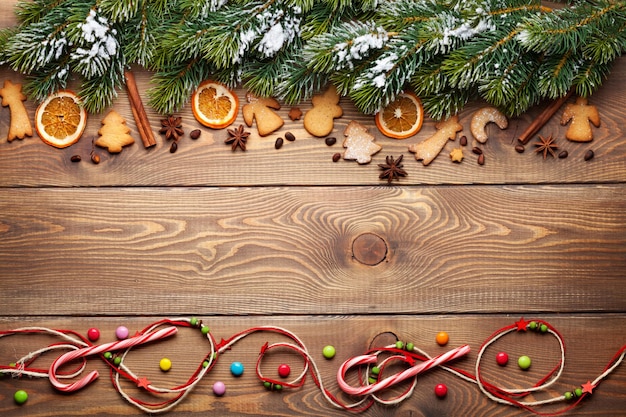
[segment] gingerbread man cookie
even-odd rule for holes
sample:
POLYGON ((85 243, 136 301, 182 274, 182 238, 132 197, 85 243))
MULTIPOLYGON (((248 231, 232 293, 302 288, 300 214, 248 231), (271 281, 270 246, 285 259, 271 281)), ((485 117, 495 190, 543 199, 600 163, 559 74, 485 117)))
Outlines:
POLYGON ((25 107, 23 103, 26 99, 26 97, 22 92, 22 84, 14 84, 9 80, 5 80, 3 88, 0 91, 0 96, 2 96, 2 106, 9 107, 11 115, 11 119, 7 139, 10 142, 17 138, 18 139, 23 139, 24 137, 33 135, 32 126, 25 107))
POLYGON ((334 125, 334 119, 343 116, 343 109, 338 105, 340 98, 334 86, 330 86, 322 95, 313 96, 312 100, 313 108, 306 113, 304 119, 304 128, 312 135, 318 137, 322 137, 326 136, 332 132, 334 125))
POLYGON ((457 133, 463 129, 463 127, 458 121, 458 116, 455 115, 444 121, 439 122, 435 126, 437 132, 427 139, 420 143, 409 146, 408 150, 413 153, 415 153, 416 160, 421 161, 425 166, 431 163, 441 151, 449 139, 450 140, 455 140, 457 133))
POLYGON ((565 135, 568 140, 578 142, 590 142, 593 138, 593 133, 590 124, 592 124, 596 127, 600 127, 600 116, 596 107, 588 104, 587 98, 582 97, 578 97, 575 104, 568 104, 563 112, 560 123, 564 126, 571 121, 571 124, 565 135))

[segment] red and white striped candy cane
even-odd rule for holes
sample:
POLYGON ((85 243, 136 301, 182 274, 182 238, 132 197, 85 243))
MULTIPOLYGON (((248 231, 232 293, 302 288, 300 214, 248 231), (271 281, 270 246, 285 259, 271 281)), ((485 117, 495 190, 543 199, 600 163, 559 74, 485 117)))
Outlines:
POLYGON ((56 375, 59 368, 66 363, 78 358, 96 355, 104 352, 124 349, 162 339, 176 334, 178 330, 176 327, 168 327, 163 329, 115 342, 99 345, 92 346, 65 353, 56 359, 51 365, 49 371, 49 379, 52 385, 57 389, 64 392, 72 392, 80 389, 86 386, 98 378, 99 374, 96 369, 84 377, 77 381, 69 384, 62 383, 56 375))
POLYGON ((465 355, 470 351, 469 345, 463 345, 436 357, 427 360, 409 368, 399 373, 386 378, 373 384, 357 387, 353 387, 345 381, 345 376, 349 369, 356 366, 367 365, 376 363, 378 359, 378 355, 363 355, 352 358, 344 362, 340 367, 337 374, 337 380, 340 387, 347 394, 362 396, 371 394, 385 389, 395 384, 397 384, 409 378, 414 377, 432 368, 453 360, 465 355))

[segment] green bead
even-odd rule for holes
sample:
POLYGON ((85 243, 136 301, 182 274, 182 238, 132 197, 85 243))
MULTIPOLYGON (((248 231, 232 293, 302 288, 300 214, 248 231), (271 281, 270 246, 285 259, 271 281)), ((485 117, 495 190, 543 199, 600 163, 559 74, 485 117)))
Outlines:
POLYGON ((376 366, 375 366, 371 368, 371 373, 374 375, 378 375, 380 372, 380 368, 376 366))
POLYGON ((324 347, 322 352, 324 357, 327 359, 331 359, 335 356, 336 352, 336 348, 330 345, 328 345, 324 347))
POLYGON ((574 396, 572 392, 566 392, 565 391, 564 396, 566 400, 570 400, 573 399, 574 396))
POLYGON ((518 365, 522 370, 526 370, 530 368, 531 364, 531 359, 527 356, 524 355, 524 356, 519 357, 518 361, 518 365))
POLYGON ((409 342, 409 343, 406 344, 406 350, 409 351, 413 351, 414 347, 414 343, 409 342))
POLYGON ((26 391, 23 390, 19 390, 14 393, 14 400, 17 404, 21 405, 25 403, 28 399, 28 395, 26 391))
POLYGON ((538 325, 537 322, 533 321, 532 321, 528 324, 528 328, 531 330, 536 330, 538 325))
POLYGON ((210 364, 209 361, 204 361, 202 364, 203 368, 207 368, 210 364))
POLYGON ((404 343, 401 341, 397 341, 396 344, 396 348, 399 349, 404 349, 404 343))
POLYGON ((283 385, 277 384, 275 386, 274 384, 274 389, 277 390, 282 390, 283 387, 281 386, 283 385))
POLYGON ((265 388, 270 389, 271 387, 271 383, 267 381, 266 380, 263 384, 265 388))
POLYGON ((122 362, 122 358, 120 357, 115 357, 113 361, 114 365, 116 366, 120 366, 122 362))
POLYGON ((583 392, 582 388, 576 388, 574 392, 574 393, 576 397, 581 397, 583 394, 583 392))
POLYGON ((548 326, 545 324, 541 324, 540 328, 540 332, 544 333, 548 332, 548 326))
POLYGON ((9 366, 10 367, 12 368, 16 368, 17 366, 17 364, 13 362, 14 363, 10 363, 9 366))
POLYGON ((378 379, 373 377, 369 377, 368 380, 368 381, 370 384, 374 384, 378 382, 378 379))
POLYGON ((193 316, 190 320, 190 322, 191 326, 196 327, 198 324, 198 319, 194 317, 193 316))
POLYGON ((113 356, 111 352, 105 352, 103 355, 105 359, 110 360, 114 357, 113 356))
POLYGON ((203 335, 207 335, 210 331, 209 327, 207 326, 202 326, 201 328, 201 332, 203 335))

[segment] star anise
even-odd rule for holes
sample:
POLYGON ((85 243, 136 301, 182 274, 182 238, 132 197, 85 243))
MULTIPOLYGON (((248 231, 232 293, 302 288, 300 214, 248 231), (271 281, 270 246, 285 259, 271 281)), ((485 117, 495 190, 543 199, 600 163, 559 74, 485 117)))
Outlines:
POLYGON ((229 137, 225 141, 226 144, 231 144, 233 152, 238 146, 242 151, 246 151, 246 143, 249 136, 251 132, 246 132, 243 125, 239 125, 239 127, 235 129, 227 129, 229 137))
POLYGON ((178 141, 180 137, 182 137, 184 133, 182 126, 182 118, 180 117, 169 116, 166 118, 161 120, 161 124, 162 126, 159 132, 164 135, 167 140, 173 139, 174 141, 178 141))
POLYGON ((535 143, 536 149, 536 153, 543 153, 543 159, 546 159, 549 153, 553 158, 556 158, 556 150, 558 150, 558 146, 556 145, 555 140, 551 135, 547 137, 544 137, 540 135, 539 136, 540 141, 535 143))
POLYGON ((398 179, 407 175, 406 171, 402 169, 403 165, 402 163, 403 155, 402 155, 396 160, 391 156, 386 156, 386 164, 377 164, 383 171, 379 176, 380 179, 386 179, 388 183, 391 183, 393 179, 398 179))

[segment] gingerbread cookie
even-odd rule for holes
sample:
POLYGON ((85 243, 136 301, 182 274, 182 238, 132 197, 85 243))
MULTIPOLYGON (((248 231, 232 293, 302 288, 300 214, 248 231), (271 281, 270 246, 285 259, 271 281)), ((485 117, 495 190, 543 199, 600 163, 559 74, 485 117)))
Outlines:
POLYGON ((343 153, 343 158, 347 160, 355 160, 360 164, 366 164, 371 162, 371 157, 382 149, 382 147, 374 142, 374 136, 368 133, 367 128, 355 121, 351 121, 346 128, 344 132, 346 138, 343 143, 343 147, 347 150, 343 153))
POLYGON ((117 153, 121 152, 123 147, 134 143, 134 139, 129 134, 130 130, 126 125, 126 121, 120 114, 113 110, 112 109, 102 121, 102 126, 98 133, 101 136, 95 141, 95 145, 106 149, 111 153, 117 153))
POLYGON ((245 123, 249 128, 255 119, 259 136, 266 136, 272 133, 282 127, 284 123, 283 119, 271 109, 280 110, 281 106, 279 102, 273 98, 258 98, 248 93, 247 98, 248 104, 244 105, 242 110, 245 123))
POLYGON ((2 96, 2 106, 8 106, 10 111, 10 124, 7 139, 10 142, 16 139, 22 139, 27 136, 32 136, 33 132, 31 123, 25 107, 23 103, 26 99, 26 97, 22 92, 22 84, 14 84, 9 80, 5 80, 3 88, 0 91, 0 96, 2 96))
POLYGON ((485 143, 488 138, 485 128, 488 123, 494 123, 501 129, 506 129, 508 126, 508 121, 505 115, 500 112, 499 110, 494 107, 484 107, 475 112, 472 117, 470 127, 470 131, 476 140, 481 143, 485 143))
POLYGON ((338 105, 340 98, 334 86, 330 86, 322 95, 313 96, 312 100, 313 108, 306 113, 304 119, 304 128, 312 135, 318 137, 322 137, 326 136, 332 132, 334 125, 334 119, 343 116, 343 109, 338 105))
POLYGON ((450 140, 455 140, 457 133, 463 129, 462 125, 458 123, 458 116, 455 115, 444 121, 439 122, 435 126, 437 132, 427 139, 420 143, 409 146, 408 150, 413 153, 415 153, 416 160, 422 161, 423 165, 427 165, 431 163, 441 151, 449 139, 450 140))
POLYGON ((569 140, 577 142, 590 142, 593 138, 593 133, 590 124, 592 124, 596 127, 600 127, 600 116, 596 107, 588 104, 587 98, 582 97, 578 97, 575 104, 568 104, 563 112, 560 123, 564 126, 571 121, 571 124, 567 131, 565 136, 569 140))

